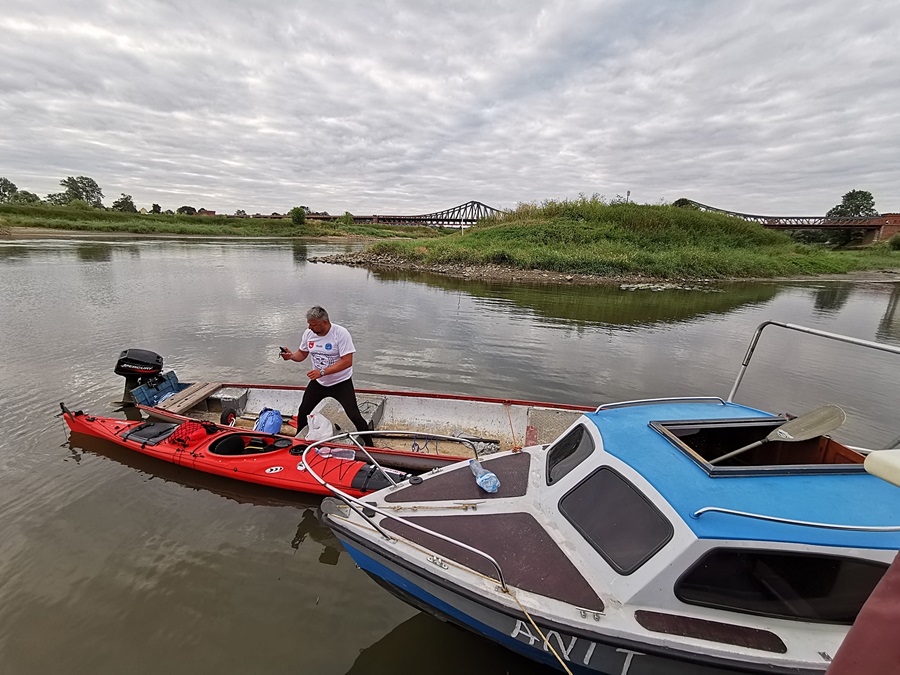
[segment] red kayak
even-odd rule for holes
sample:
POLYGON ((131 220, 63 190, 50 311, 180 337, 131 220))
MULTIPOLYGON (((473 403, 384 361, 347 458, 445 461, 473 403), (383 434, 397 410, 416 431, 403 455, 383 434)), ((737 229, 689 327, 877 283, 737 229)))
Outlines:
MULTIPOLYGON (((200 471, 263 485, 315 494, 331 494, 309 474, 301 457, 309 442, 284 436, 190 420, 178 423, 157 421, 132 421, 88 415, 81 411, 71 412, 61 403, 64 419, 71 431, 106 440, 149 456, 200 471)), ((410 453, 391 451, 387 453, 372 452, 381 466, 354 458, 363 454, 345 446, 339 449, 326 446, 307 453, 306 461, 317 474, 351 495, 358 497, 391 485, 384 472, 396 483, 415 475, 390 467, 392 456, 397 455, 395 465, 402 466, 411 459, 423 459, 419 457, 406 458, 410 453)), ((433 461, 439 465, 458 459, 433 457, 433 461)))

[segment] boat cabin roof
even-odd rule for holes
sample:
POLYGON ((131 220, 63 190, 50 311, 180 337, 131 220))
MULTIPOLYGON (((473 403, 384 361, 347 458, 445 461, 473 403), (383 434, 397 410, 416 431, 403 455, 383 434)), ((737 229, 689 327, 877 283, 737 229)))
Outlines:
POLYGON ((784 523, 712 511, 695 516, 700 509, 716 507, 782 519, 858 527, 900 526, 900 489, 864 472, 860 464, 848 463, 822 469, 816 466, 754 466, 718 471, 684 443, 665 430, 669 422, 689 420, 696 427, 698 421, 733 420, 740 426, 740 420, 771 422, 784 421, 769 413, 733 403, 720 402, 674 401, 665 403, 629 405, 602 409, 585 415, 600 431, 605 451, 631 466, 643 476, 678 513, 699 538, 772 541, 814 545, 900 550, 900 532, 846 530, 784 523))

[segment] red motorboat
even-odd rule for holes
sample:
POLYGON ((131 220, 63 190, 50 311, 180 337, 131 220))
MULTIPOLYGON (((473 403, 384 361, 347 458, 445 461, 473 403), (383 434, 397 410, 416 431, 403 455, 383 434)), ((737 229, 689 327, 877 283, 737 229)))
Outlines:
MULTIPOLYGON (((278 488, 316 494, 330 494, 311 476, 301 457, 310 442, 285 436, 224 426, 195 420, 176 422, 150 420, 131 421, 85 414, 81 411, 72 412, 61 404, 63 418, 71 431, 102 439, 155 458, 208 473, 278 488)), ((457 461, 457 457, 427 456, 393 450, 367 450, 367 454, 349 445, 326 445, 307 455, 306 462, 321 476, 327 476, 330 483, 355 496, 361 496, 413 477, 418 473, 457 461)))

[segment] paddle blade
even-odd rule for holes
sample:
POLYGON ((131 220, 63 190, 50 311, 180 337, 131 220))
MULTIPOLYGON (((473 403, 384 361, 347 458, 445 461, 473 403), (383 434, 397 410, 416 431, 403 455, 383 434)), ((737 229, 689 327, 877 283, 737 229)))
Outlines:
POLYGON ((828 433, 841 426, 846 419, 846 413, 839 407, 835 405, 825 405, 810 412, 788 421, 773 431, 765 439, 769 441, 785 441, 790 442, 808 440, 828 433))
POLYGON ((869 473, 895 485, 900 486, 900 450, 890 449, 892 450, 879 450, 869 453, 866 457, 864 464, 865 470, 869 473))

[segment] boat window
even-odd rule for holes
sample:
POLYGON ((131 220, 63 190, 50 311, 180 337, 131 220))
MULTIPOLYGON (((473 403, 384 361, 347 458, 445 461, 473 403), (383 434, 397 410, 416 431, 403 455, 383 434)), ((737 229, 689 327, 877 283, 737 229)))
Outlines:
POLYGON ((551 485, 566 475, 592 453, 594 449, 594 444, 590 434, 583 425, 579 425, 557 442, 550 450, 547 457, 547 484, 551 485))
POLYGON ((685 603, 761 615, 827 623, 852 625, 861 608, 887 569, 887 563, 817 554, 736 549, 716 549, 709 552, 688 570, 676 584, 675 595, 685 603))
POLYGON ((560 511, 617 572, 624 575, 631 574, 647 561, 671 539, 674 531, 672 525, 654 505, 637 488, 611 468, 602 467, 590 475, 562 498, 559 503, 560 511))

